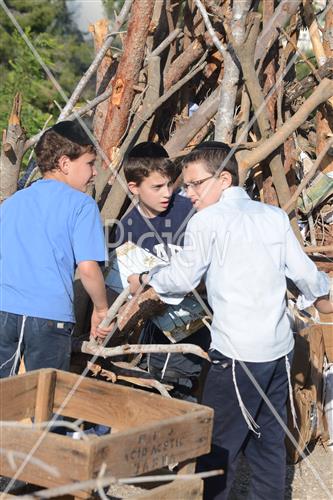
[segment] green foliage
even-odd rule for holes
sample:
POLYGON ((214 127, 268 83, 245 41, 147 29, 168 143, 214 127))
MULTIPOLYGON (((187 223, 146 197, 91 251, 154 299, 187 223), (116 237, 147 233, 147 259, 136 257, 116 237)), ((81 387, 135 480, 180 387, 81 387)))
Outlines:
POLYGON ((116 11, 117 15, 120 11, 124 3, 124 0, 103 0, 103 3, 108 19, 114 19, 114 15, 116 11))
MULTIPOLYGON (((13 14, 44 62, 49 68, 64 91, 69 97, 78 80, 89 65, 93 56, 92 44, 84 41, 82 35, 73 22, 67 8, 65 0, 7 0, 6 4, 13 14)), ((22 123, 30 136, 41 130, 50 113, 53 117, 50 123, 55 122, 59 112, 56 102, 63 106, 63 99, 46 75, 43 69, 4 11, 0 7, 0 68, 1 74, 0 91, 0 129, 6 128, 13 98, 16 92, 21 92, 23 96, 22 117, 22 123)))

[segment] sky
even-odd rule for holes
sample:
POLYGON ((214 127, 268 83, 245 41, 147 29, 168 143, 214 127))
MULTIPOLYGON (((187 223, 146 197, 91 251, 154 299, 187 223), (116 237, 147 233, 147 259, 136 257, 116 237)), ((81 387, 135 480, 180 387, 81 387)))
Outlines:
POLYGON ((101 0, 67 0, 67 3, 70 9, 76 9, 76 14, 77 23, 81 31, 86 32, 88 31, 89 24, 93 23, 105 16, 104 12, 102 2, 101 0))

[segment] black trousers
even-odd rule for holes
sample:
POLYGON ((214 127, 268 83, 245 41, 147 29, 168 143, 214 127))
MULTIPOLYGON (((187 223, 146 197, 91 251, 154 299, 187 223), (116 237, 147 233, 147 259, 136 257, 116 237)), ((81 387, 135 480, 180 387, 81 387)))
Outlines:
MULTIPOLYGON (((209 500, 218 499, 223 500, 228 498, 236 470, 238 458, 241 452, 247 457, 251 471, 250 491, 249 498, 253 500, 283 500, 285 491, 286 457, 284 440, 285 432, 262 398, 239 362, 235 361, 235 370, 236 382, 244 405, 259 426, 260 438, 249 429, 240 408, 235 389, 232 373, 232 360, 213 349, 211 354, 212 363, 206 381, 203 396, 202 404, 212 407, 215 413, 213 431, 212 448, 210 453, 198 459, 197 471, 205 471, 224 468, 224 475, 205 480, 204 499, 209 500)), ((260 363, 246 362, 245 364, 267 396, 282 420, 286 423, 286 404, 288 396, 288 379, 285 361, 285 356, 274 361, 260 363)), ((291 363, 291 353, 288 357, 291 363)))

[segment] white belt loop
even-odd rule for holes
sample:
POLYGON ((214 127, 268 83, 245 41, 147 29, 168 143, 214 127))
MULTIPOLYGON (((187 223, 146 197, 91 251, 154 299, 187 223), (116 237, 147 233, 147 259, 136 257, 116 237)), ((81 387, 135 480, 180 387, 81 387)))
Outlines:
POLYGON ((291 381, 291 369, 288 357, 288 355, 285 355, 285 362, 288 381, 289 396, 291 413, 292 415, 294 428, 296 428, 299 432, 299 429, 297 423, 297 418, 294 403, 293 393, 291 381))
POLYGON ((244 418, 249 429, 249 430, 253 431, 260 439, 261 433, 256 430, 260 428, 260 426, 255 422, 253 418, 249 412, 246 408, 242 400, 237 384, 235 370, 235 361, 236 360, 232 359, 232 374, 234 386, 238 401, 240 408, 241 411, 244 418))

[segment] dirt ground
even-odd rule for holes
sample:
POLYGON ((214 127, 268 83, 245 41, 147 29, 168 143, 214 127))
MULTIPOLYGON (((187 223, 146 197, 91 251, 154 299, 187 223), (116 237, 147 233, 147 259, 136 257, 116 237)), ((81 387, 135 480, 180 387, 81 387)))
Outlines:
MULTIPOLYGON (((295 466, 288 466, 287 477, 287 483, 285 496, 285 500, 324 500, 333 498, 333 445, 330 446, 326 452, 321 445, 317 445, 307 459, 300 464, 295 466)), ((249 471, 245 460, 242 460, 239 467, 234 487, 229 500, 246 500, 249 484, 249 471)), ((5 489, 8 480, 0 477, 0 492, 5 489)), ((182 500, 180 499, 169 499, 172 500, 182 500)))
MULTIPOLYGON (((305 461, 295 465, 289 465, 287 468, 287 478, 286 485, 285 500, 324 500, 333 498, 333 445, 329 446, 326 452, 321 444, 317 444, 312 452, 305 461)), ((234 487, 229 500, 246 500, 249 484, 249 469, 244 459, 240 462, 234 487)))

